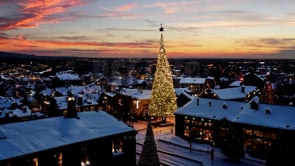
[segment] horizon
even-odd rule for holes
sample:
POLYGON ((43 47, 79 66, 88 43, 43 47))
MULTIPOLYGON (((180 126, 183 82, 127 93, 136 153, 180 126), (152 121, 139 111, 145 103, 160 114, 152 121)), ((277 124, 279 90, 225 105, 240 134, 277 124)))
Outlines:
POLYGON ((191 58, 220 59, 294 59, 295 51, 295 13, 293 9, 295 1, 284 0, 280 1, 258 0, 222 0, 217 2, 208 0, 198 1, 189 0, 164 2, 143 0, 139 2, 126 0, 122 1, 72 0, 57 0, 49 1, 27 0, 2 0, 0 4, 1 8, 0 13, 0 42, 2 46, 0 51, 43 56, 49 56, 97 58, 157 58, 159 49, 160 35, 159 29, 162 23, 165 29, 164 34, 164 40, 168 58, 187 59, 191 58))

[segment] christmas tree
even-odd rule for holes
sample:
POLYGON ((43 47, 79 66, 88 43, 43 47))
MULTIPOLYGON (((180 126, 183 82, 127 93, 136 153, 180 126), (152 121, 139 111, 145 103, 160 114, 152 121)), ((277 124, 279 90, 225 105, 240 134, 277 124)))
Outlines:
POLYGON ((149 105, 149 114, 150 116, 161 117, 163 122, 164 120, 165 122, 167 116, 171 116, 177 110, 176 95, 174 90, 172 76, 170 67, 166 53, 163 37, 163 33, 164 29, 161 24, 160 30, 161 34, 161 36, 159 53, 158 55, 156 69, 153 82, 151 101, 149 105))
POLYGON ((155 141, 153 132, 152 127, 150 122, 148 122, 147 130, 146 133, 146 137, 143 146, 138 163, 138 166, 160 166, 159 158, 158 156, 157 149, 155 141))

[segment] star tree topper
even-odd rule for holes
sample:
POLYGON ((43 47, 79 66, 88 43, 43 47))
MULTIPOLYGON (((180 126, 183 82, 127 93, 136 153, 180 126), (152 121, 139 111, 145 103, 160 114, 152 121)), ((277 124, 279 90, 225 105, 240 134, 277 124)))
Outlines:
POLYGON ((161 27, 159 29, 160 32, 163 32, 164 30, 164 28, 161 23, 161 27))

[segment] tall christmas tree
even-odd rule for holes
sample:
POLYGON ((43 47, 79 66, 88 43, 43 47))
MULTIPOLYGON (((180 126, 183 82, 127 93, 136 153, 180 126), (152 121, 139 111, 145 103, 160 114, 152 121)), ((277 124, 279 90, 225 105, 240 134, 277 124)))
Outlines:
POLYGON ((151 100, 149 106, 149 114, 150 116, 161 117, 163 122, 166 121, 166 117, 169 116, 173 115, 173 113, 177 110, 176 95, 174 90, 172 76, 171 71, 166 53, 163 37, 163 33, 164 29, 161 24, 160 30, 161 34, 161 36, 159 53, 158 55, 156 69, 153 82, 152 93, 151 100))
POLYGON ((138 166, 160 166, 160 163, 157 151, 157 149, 156 145, 152 128, 150 121, 149 120, 146 133, 146 137, 143 146, 138 163, 138 166))

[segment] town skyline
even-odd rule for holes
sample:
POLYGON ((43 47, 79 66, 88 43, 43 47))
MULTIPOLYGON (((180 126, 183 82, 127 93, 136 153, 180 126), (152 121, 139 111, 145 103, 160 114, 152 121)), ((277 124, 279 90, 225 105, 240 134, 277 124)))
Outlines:
POLYGON ((294 45, 295 41, 294 37, 295 13, 292 7, 295 2, 287 0, 279 1, 254 0, 244 1, 223 0, 218 2, 209 0, 197 1, 190 0, 161 2, 157 1, 126 1, 66 0, 43 1, 31 0, 25 1, 5 0, 0 2, 1 12, 0 35, 1 51, 29 54, 41 56, 69 56, 103 58, 157 58, 160 36, 159 28, 161 23, 165 29, 164 38, 168 58, 250 58, 273 59, 293 59, 295 51, 294 45))

